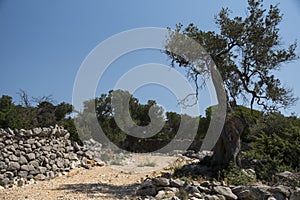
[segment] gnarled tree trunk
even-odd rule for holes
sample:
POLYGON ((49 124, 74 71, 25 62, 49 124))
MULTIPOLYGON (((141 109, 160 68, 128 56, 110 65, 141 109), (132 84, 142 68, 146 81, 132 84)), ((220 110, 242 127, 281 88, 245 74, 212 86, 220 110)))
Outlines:
POLYGON ((228 113, 221 135, 216 144, 214 148, 214 153, 212 159, 212 164, 215 166, 224 166, 228 165, 230 161, 233 161, 236 165, 240 166, 239 156, 238 156, 241 148, 241 144, 240 139, 241 135, 247 126, 245 124, 241 117, 232 113, 228 113))

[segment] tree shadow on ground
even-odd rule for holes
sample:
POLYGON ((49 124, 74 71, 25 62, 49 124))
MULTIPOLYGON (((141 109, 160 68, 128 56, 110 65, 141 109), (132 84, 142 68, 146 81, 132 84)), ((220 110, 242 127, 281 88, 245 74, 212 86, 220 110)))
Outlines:
POLYGON ((67 192, 65 193, 79 193, 86 194, 86 198, 93 199, 91 198, 100 199, 104 199, 117 198, 115 199, 124 198, 125 196, 130 197, 135 196, 135 192, 139 184, 133 184, 118 186, 110 184, 102 183, 83 183, 81 184, 65 184, 55 190, 63 190, 67 192))

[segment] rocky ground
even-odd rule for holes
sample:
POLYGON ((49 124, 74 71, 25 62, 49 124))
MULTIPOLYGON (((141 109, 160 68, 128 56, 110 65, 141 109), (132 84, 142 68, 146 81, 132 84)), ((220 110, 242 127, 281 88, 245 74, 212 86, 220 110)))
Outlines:
POLYGON ((220 200, 233 199, 252 200, 256 199, 277 200, 300 200, 300 187, 290 187, 289 181, 298 181, 300 177, 288 172, 284 172, 277 175, 282 182, 278 182, 276 185, 270 186, 257 182, 247 186, 240 186, 228 185, 226 182, 210 181, 202 179, 197 181, 190 179, 175 179, 167 175, 173 170, 185 164, 190 164, 188 166, 197 166, 199 159, 194 156, 188 156, 194 158, 190 158, 183 156, 175 156, 143 154, 126 154, 122 156, 124 159, 113 162, 105 166, 95 166, 89 169, 82 168, 77 168, 65 173, 60 176, 50 180, 40 181, 20 187, 16 186, 6 189, 2 188, 0 191, 0 199, 7 200, 21 200, 25 199, 34 200, 75 200, 96 199, 113 200, 117 199, 150 200, 180 200, 184 199, 199 200, 220 200))
POLYGON ((148 177, 154 177, 159 175, 169 165, 178 158, 173 156, 151 155, 137 154, 133 154, 117 165, 113 165, 100 167, 94 167, 88 170, 83 168, 75 169, 65 175, 49 180, 43 181, 39 181, 35 183, 21 187, 14 186, 13 188, 5 189, 0 190, 0 199, 9 200, 27 199, 34 200, 52 199, 55 200, 103 199, 107 200, 114 199, 133 199, 136 191, 140 184, 142 182, 148 177))

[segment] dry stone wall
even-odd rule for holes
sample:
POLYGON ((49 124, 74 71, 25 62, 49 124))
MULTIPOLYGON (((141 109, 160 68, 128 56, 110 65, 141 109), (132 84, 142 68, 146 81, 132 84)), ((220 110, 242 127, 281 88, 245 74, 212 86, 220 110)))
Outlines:
POLYGON ((69 139, 70 133, 62 127, 56 125, 55 127, 41 128, 35 128, 31 130, 22 130, 0 129, 0 185, 3 187, 8 187, 14 184, 22 185, 37 180, 44 180, 53 178, 76 167, 81 167, 90 168, 92 163, 102 165, 100 158, 101 144, 93 140, 85 141, 84 146, 80 146, 76 143, 72 144, 69 139))

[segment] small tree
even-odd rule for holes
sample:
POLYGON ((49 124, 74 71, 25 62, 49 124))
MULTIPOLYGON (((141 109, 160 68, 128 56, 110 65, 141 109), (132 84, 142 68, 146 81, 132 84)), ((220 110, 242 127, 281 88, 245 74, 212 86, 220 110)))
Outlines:
MULTIPOLYGON (((175 33, 171 31, 166 47, 165 53, 171 58, 173 67, 176 63, 181 67, 187 68, 188 73, 188 77, 195 81, 198 91, 198 75, 210 74, 215 87, 221 87, 214 75, 215 65, 220 74, 226 91, 228 112, 224 127, 221 136, 214 149, 214 154, 213 159, 216 164, 228 164, 232 158, 237 164, 237 158, 240 147, 240 136, 245 127, 245 123, 242 118, 232 114, 232 111, 236 108, 237 100, 242 100, 250 105, 251 109, 256 105, 267 111, 275 111, 281 108, 285 108, 295 103, 297 99, 293 95, 292 90, 283 86, 278 78, 275 77, 274 72, 282 67, 282 64, 290 62, 298 58, 294 52, 297 46, 296 42, 285 48, 281 45, 279 33, 279 24, 283 18, 277 5, 271 5, 268 10, 263 7, 262 0, 248 0, 247 14, 246 17, 230 17, 231 11, 227 8, 223 8, 215 18, 216 22, 220 30, 218 33, 211 31, 202 31, 193 24, 188 25, 184 30, 181 24, 177 25, 175 33), (186 46, 184 42, 178 40, 178 34, 183 34, 193 39, 201 44, 214 62, 199 62, 199 60, 207 60, 206 54, 194 52, 190 46, 186 46), (177 53, 180 48, 180 54, 177 53)), ((223 100, 216 89, 219 102, 223 100)))

